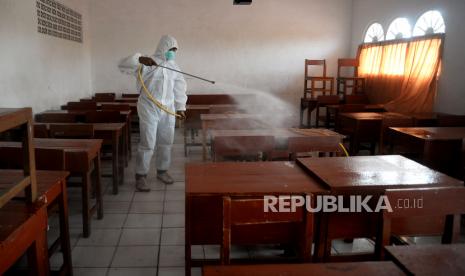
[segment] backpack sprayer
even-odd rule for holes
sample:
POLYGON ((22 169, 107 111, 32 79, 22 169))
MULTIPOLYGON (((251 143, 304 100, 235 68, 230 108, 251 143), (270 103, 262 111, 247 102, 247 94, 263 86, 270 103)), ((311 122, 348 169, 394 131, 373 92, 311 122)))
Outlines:
MULTIPOLYGON (((180 118, 181 116, 170 110, 152 96, 145 85, 144 81, 142 77, 142 69, 143 65, 140 65, 138 71, 138 79, 141 85, 142 89, 148 98, 159 108, 169 114, 180 118)), ((159 67, 163 68, 179 73, 198 79, 204 81, 208 82, 215 85, 215 81, 208 80, 204 78, 187 73, 167 67, 159 65, 156 65, 156 67, 159 67)))

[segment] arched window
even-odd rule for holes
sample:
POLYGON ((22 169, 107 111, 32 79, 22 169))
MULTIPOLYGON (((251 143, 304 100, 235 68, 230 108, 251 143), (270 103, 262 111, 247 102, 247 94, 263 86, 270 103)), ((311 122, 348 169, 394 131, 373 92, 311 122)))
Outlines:
POLYGON ((411 36, 411 27, 408 20, 405 18, 396 18, 390 25, 386 34, 386 40, 398 39, 405 38, 410 38, 411 36))
POLYGON ((420 17, 417 21, 414 27, 413 32, 413 36, 420 36, 438 33, 445 33, 445 24, 442 16, 440 12, 435 10, 431 10, 426 12, 422 15, 420 17))
POLYGON ((367 30, 365 35, 364 42, 366 43, 383 41, 384 39, 384 31, 382 25, 378 23, 374 23, 370 25, 370 26, 367 30))

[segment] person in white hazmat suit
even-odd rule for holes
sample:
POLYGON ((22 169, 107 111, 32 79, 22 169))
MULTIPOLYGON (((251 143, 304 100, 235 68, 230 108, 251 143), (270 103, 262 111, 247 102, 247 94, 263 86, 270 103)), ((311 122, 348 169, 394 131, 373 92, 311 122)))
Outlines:
MULTIPOLYGON (((136 160, 136 189, 143 192, 147 192, 151 190, 145 179, 149 171, 151 159, 155 150, 156 158, 157 178, 166 184, 171 184, 174 182, 171 176, 167 172, 170 166, 171 158, 171 149, 174 137, 175 117, 162 110, 154 104, 144 92, 139 80, 136 87, 140 94, 137 105, 140 128, 140 140, 136 160)), ((145 57, 140 54, 136 54, 132 56, 125 58, 120 62, 119 67, 122 72, 132 74, 138 78, 139 69, 142 65, 142 78, 149 93, 158 101, 168 109, 177 113, 183 120, 185 117, 185 111, 187 98, 186 91, 186 82, 182 74, 163 68, 155 66, 160 65, 180 71, 175 61, 175 54, 178 48, 178 44, 175 38, 166 34, 161 38, 154 55, 150 57, 145 57)))

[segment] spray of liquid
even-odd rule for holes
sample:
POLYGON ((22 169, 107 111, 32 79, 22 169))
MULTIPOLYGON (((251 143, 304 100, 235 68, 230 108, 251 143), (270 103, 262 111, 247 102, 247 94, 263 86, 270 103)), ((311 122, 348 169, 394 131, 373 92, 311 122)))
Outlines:
POLYGON ((297 107, 272 94, 274 93, 244 87, 224 82, 216 82, 215 89, 218 93, 222 93, 230 95, 233 97, 237 104, 239 109, 245 113, 261 115, 260 117, 265 121, 263 123, 276 128, 284 128, 295 127, 297 120, 297 107))

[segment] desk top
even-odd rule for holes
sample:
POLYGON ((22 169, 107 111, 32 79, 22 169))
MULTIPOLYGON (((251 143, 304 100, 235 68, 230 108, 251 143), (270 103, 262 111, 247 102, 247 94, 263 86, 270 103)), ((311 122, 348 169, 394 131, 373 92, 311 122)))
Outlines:
POLYGON ((409 135, 425 140, 458 140, 465 139, 465 127, 411 127, 407 128, 397 127, 391 127, 392 130, 409 135))
MULTIPOLYGON (((361 104, 359 105, 364 105, 366 111, 367 110, 380 110, 384 108, 384 105, 382 104, 361 104)), ((327 108, 334 109, 339 109, 341 105, 339 104, 335 104, 333 105, 326 105, 327 108)))
POLYGON ((384 118, 411 118, 410 116, 398 113, 390 112, 376 113, 378 112, 356 112, 354 113, 341 113, 340 116, 356 120, 365 120, 380 121, 384 118))
POLYGON ((390 188, 408 188, 427 187, 450 186, 463 186, 463 182, 428 168, 418 163, 399 155, 381 155, 379 156, 332 157, 314 158, 302 158, 298 159, 297 163, 307 170, 310 174, 321 180, 325 184, 332 190, 374 189, 379 190, 384 190, 390 188))
POLYGON ((230 137, 239 136, 272 136, 280 138, 299 137, 324 137, 326 136, 342 138, 344 137, 340 134, 335 132, 328 129, 306 129, 284 128, 273 128, 269 129, 261 129, 239 130, 211 130, 210 133, 212 138, 220 136, 232 136, 230 137))
MULTIPOLYGON (((50 187, 66 179, 70 172, 64 171, 40 171, 36 171, 37 186, 39 195, 44 194, 48 189, 50 187)), ((22 179, 24 175, 22 170, 0 170, 0 190, 7 187, 12 183, 16 183, 22 179)))
POLYGON ((293 162, 248 162, 244 163, 236 162, 222 162, 218 163, 210 163, 186 164, 186 194, 199 195, 237 195, 290 194, 302 194, 324 192, 325 190, 303 170, 293 162))
POLYGON ((406 275, 392 262, 349 262, 345 263, 330 263, 296 264, 282 264, 260 265, 239 265, 217 266, 205 266, 203 269, 203 276, 215 276, 219 275, 226 276, 240 275, 247 276, 283 276, 306 276, 311 275, 315 276, 356 275, 406 275))
POLYGON ((415 275, 446 275, 450 276, 455 275, 465 275, 465 244, 438 244, 436 245, 420 245, 398 246, 387 246, 385 247, 389 254, 410 272, 415 275))
MULTIPOLYGON (((90 123, 94 126, 94 130, 97 131, 116 131, 124 129, 125 123, 90 123)), ((35 125, 46 125, 48 129, 48 127, 52 124, 57 125, 68 125, 79 124, 79 125, 86 124, 90 124, 88 123, 48 123, 34 122, 35 125)))
MULTIPOLYGON (((93 111, 91 110, 47 110, 41 113, 63 114, 76 114, 80 115, 85 114, 90 111, 93 111)), ((131 113, 131 111, 129 110, 127 111, 119 111, 121 115, 130 115, 131 113)), ((97 111, 96 109, 95 111, 97 111)), ((40 112, 39 114, 41 114, 40 112)))
MULTIPOLYGON (((98 139, 62 139, 40 138, 33 138, 33 144, 35 148, 43 148, 62 149, 66 152, 84 152, 91 153, 98 152, 100 149, 102 144, 102 140, 98 139)), ((3 141, 5 142, 0 142, 0 146, 9 147, 21 147, 21 142, 11 142, 3 141)))
POLYGON ((235 104, 198 104, 189 104, 191 105, 187 105, 186 108, 188 110, 207 110, 211 108, 212 107, 228 108, 232 108, 239 107, 239 105, 235 104))

